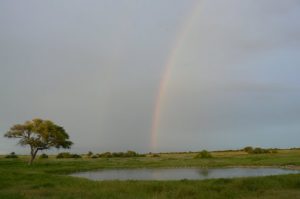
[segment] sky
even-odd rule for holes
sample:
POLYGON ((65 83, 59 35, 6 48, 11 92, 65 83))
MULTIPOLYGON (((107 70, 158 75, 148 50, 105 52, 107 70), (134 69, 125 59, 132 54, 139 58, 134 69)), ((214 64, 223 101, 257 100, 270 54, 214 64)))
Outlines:
MULTIPOLYGON (((184 0, 125 0, 121 1, 101 0, 80 1, 76 0, 19 1, 13 0, 0 0, 0 132, 5 133, 12 125, 36 118, 49 119, 65 128, 74 144, 72 152, 83 153, 91 150, 95 152, 135 150, 139 152, 162 151, 188 151, 234 149, 250 146, 289 148, 300 146, 300 2, 296 0, 184 0)), ((21 147, 16 145, 17 140, 10 140, 0 135, 0 155, 10 152, 27 153, 21 147)))

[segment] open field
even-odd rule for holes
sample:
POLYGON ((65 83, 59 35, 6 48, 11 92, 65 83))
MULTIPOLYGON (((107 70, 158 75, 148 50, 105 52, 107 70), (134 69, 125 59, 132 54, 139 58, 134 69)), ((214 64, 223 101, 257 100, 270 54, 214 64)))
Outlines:
POLYGON ((213 153, 214 158, 210 159, 194 159, 195 153, 182 153, 162 154, 158 157, 115 158, 106 158, 90 159, 86 158, 78 159, 56 159, 53 156, 48 159, 42 160, 37 159, 33 166, 27 166, 28 156, 23 156, 17 159, 6 159, 0 156, 0 198, 207 198, 296 198, 300 198, 300 175, 290 175, 263 177, 230 179, 223 179, 199 181, 195 180, 167 181, 108 181, 98 182, 72 177, 65 175, 73 172, 107 168, 176 167, 216 167, 239 166, 260 166, 283 167, 300 167, 300 150, 280 150, 277 154, 272 154, 250 155, 240 151, 234 152, 217 152, 213 153))

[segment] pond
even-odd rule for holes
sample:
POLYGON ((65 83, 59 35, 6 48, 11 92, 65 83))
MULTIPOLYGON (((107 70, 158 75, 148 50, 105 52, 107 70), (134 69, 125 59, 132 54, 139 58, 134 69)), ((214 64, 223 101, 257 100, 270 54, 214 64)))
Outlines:
POLYGON ((300 171, 296 170, 283 169, 279 168, 152 168, 145 169, 110 169, 86 172, 82 172, 71 174, 71 176, 87 178, 93 180, 178 180, 185 179, 198 180, 220 178, 248 177, 255 176, 267 176, 271 175, 292 174, 296 174, 300 173, 300 171))

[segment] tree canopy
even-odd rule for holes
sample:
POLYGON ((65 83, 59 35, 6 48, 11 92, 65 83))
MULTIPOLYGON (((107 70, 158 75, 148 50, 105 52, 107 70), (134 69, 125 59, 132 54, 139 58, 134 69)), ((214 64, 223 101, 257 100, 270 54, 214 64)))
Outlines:
POLYGON ((44 150, 52 148, 70 148, 73 143, 69 140, 69 136, 64 129, 64 128, 55 124, 49 120, 44 120, 37 118, 39 119, 34 119, 30 121, 27 121, 23 124, 17 124, 11 127, 10 129, 4 136, 8 138, 18 138, 20 139, 18 143, 22 146, 26 146, 29 145, 31 150, 31 158, 28 164, 32 164, 33 160, 35 159, 36 155, 39 150, 44 150))

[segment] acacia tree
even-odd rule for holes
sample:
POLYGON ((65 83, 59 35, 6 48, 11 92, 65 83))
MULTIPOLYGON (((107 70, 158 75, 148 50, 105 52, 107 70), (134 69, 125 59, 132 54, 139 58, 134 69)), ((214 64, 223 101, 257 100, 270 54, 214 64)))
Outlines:
POLYGON ((38 152, 38 151, 45 150, 52 148, 70 148, 73 143, 69 140, 69 136, 64 129, 64 128, 53 123, 52 121, 39 119, 34 119, 30 121, 27 121, 23 124, 17 124, 11 127, 10 129, 4 136, 8 138, 18 138, 20 139, 18 143, 22 146, 30 146, 30 151, 31 157, 29 163, 30 166, 33 162, 38 152))

